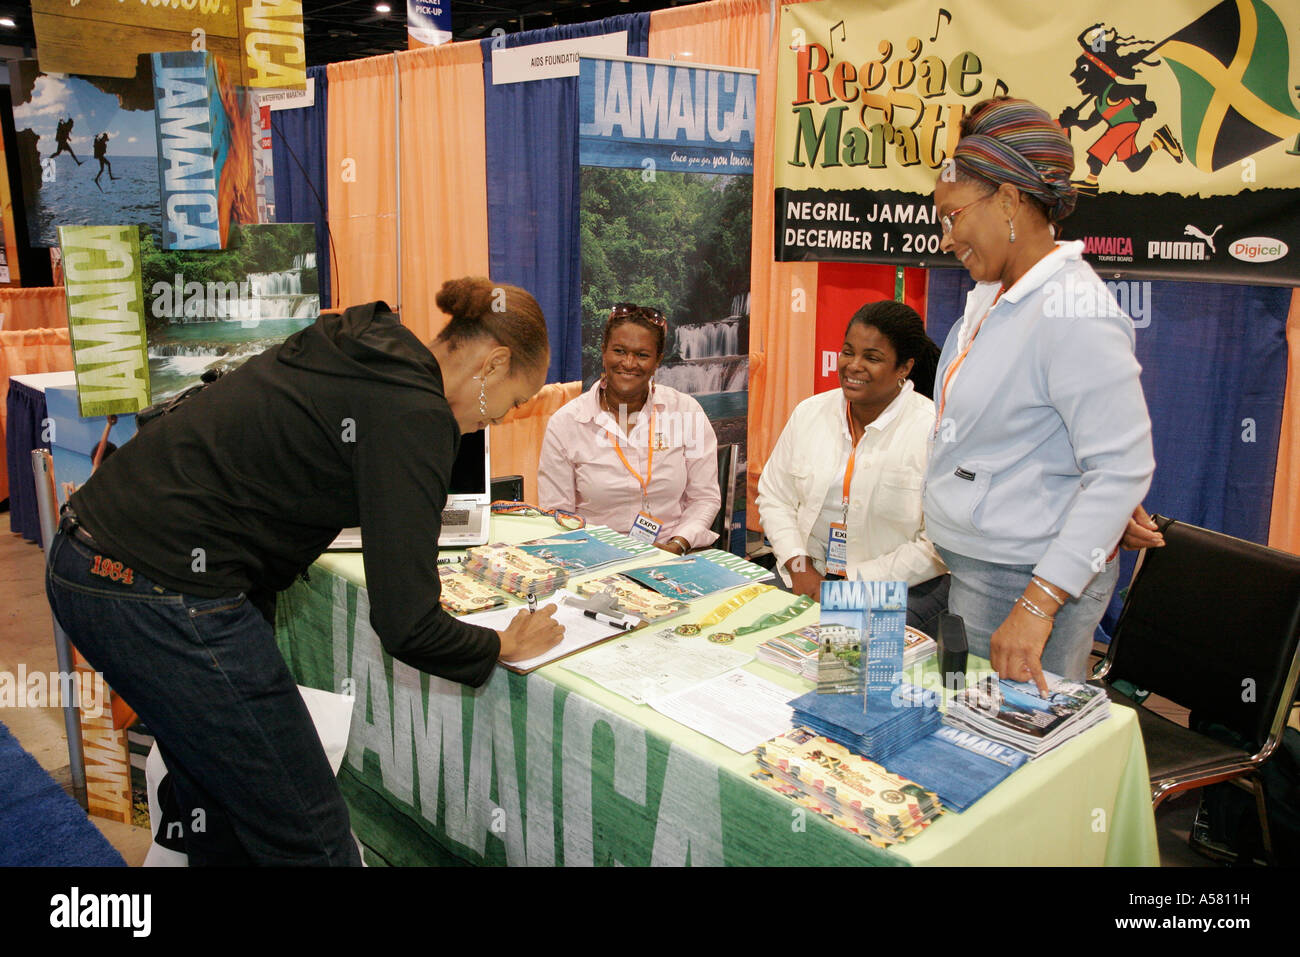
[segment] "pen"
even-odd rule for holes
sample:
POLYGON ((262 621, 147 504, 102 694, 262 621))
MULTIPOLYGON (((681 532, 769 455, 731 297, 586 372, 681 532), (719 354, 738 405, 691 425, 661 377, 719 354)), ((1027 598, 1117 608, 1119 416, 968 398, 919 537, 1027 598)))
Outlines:
POLYGON ((530 592, 527 596, 527 607, 530 614, 534 613, 537 609, 537 600, 534 593, 530 592))
POLYGON ((634 626, 625 618, 618 619, 590 610, 584 610, 585 616, 599 622, 607 624, 625 631, 630 629, 634 626))
POLYGON ((437 559, 437 565, 444 565, 459 564, 463 562, 463 558, 459 557, 452 557, 448 558, 441 558, 437 559))

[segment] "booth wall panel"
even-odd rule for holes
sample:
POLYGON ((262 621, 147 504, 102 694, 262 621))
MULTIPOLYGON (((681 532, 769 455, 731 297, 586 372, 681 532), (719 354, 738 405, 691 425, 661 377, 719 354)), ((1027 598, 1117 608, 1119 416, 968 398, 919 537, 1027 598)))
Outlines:
POLYGON ((277 223, 312 222, 316 227, 317 270, 319 278, 320 300, 323 308, 331 306, 332 260, 329 239, 327 209, 329 165, 328 161, 328 79, 326 66, 308 67, 307 76, 315 85, 313 106, 287 110, 272 111, 272 149, 277 223))
POLYGON ((426 342, 440 331, 449 318, 437 308, 435 297, 444 280, 468 275, 488 276, 490 272, 487 218, 487 189, 482 55, 478 43, 455 43, 397 54, 401 76, 402 210, 402 321, 426 342))
MULTIPOLYGON (((328 65, 328 220, 334 241, 336 287, 332 290, 334 303, 356 303, 380 300, 397 307, 397 238, 394 107, 396 98, 393 57, 386 56, 328 65)), ((419 160, 408 156, 407 163, 419 160)))

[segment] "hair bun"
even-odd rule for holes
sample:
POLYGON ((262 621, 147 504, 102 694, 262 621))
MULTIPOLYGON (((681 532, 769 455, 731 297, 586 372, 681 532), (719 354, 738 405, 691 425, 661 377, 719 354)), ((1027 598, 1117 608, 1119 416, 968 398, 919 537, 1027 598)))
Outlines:
POLYGON ((486 277, 465 277, 446 281, 438 293, 435 300, 438 307, 452 317, 453 321, 478 318, 490 309, 494 286, 486 277))

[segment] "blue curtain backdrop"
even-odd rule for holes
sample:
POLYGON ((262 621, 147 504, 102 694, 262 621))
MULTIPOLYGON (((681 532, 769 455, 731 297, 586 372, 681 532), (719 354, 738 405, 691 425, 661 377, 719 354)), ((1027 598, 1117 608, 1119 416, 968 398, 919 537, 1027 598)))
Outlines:
MULTIPOLYGON (((1149 325, 1136 329, 1136 355, 1142 367, 1142 382, 1152 422, 1156 470, 1145 504, 1146 510, 1262 544, 1267 543, 1286 378, 1287 350, 1285 326, 1292 291, 1288 288, 1152 280, 1149 325)), ((926 325, 931 337, 942 346, 951 326, 960 319, 972 281, 963 269, 930 269, 926 325)), ((1122 604, 1118 593, 1130 580, 1136 553, 1122 551, 1120 587, 1102 626, 1111 627, 1122 604)))
POLYGON ((327 138, 328 92, 325 66, 308 67, 307 77, 315 82, 314 106, 288 110, 272 111, 272 156, 277 222, 286 223, 313 222, 316 227, 317 268, 322 309, 331 305, 331 265, 327 213, 327 138))
POLYGON ((492 279, 526 288, 537 298, 546 316, 552 354, 548 382, 581 380, 581 274, 579 220, 579 173, 577 123, 578 77, 560 78, 493 86, 492 42, 509 47, 628 31, 627 55, 644 57, 648 52, 649 13, 615 16, 588 23, 547 28, 483 40, 487 189, 490 266, 492 279))

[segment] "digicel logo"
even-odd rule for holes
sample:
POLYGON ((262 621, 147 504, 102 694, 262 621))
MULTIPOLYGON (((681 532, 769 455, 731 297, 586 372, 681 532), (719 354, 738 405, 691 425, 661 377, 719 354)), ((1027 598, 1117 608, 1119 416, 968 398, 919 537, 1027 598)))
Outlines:
POLYGON ((1230 255, 1241 261, 1262 263, 1276 261, 1287 255, 1288 245, 1280 240, 1266 237, 1250 237, 1234 241, 1229 248, 1230 255))

